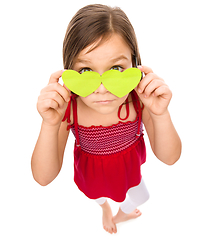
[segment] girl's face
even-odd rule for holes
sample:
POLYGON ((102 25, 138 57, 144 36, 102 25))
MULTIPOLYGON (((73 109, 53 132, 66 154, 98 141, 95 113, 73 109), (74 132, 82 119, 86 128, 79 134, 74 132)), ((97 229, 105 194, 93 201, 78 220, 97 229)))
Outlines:
MULTIPOLYGON (((94 49, 95 50, 89 51, 94 47, 97 42, 87 47, 81 51, 72 69, 81 73, 85 71, 93 71, 97 72, 101 75, 106 71, 111 69, 115 69, 120 71, 124 71, 124 70, 132 67, 132 56, 131 51, 129 47, 125 42, 119 34, 113 34, 112 37, 94 49)), ((118 107, 127 99, 128 95, 121 98, 117 97, 111 93, 101 84, 99 88, 93 93, 86 97, 80 97, 83 103, 92 109, 102 114, 109 114, 115 111, 118 111, 118 107)))

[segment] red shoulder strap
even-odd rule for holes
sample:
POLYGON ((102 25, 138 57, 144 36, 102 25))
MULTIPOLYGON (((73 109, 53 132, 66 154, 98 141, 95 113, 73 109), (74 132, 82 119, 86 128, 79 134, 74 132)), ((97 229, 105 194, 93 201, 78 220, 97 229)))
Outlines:
POLYGON ((142 120, 142 112, 143 108, 141 108, 140 104, 140 100, 135 90, 133 91, 132 92, 132 98, 134 107, 136 112, 137 112, 138 118, 138 130, 136 135, 138 136, 142 135, 140 133, 140 128, 142 120))
POLYGON ((120 120, 126 120, 129 116, 129 103, 127 98, 126 103, 127 104, 122 104, 119 108, 118 112, 118 116, 120 120), (126 105, 126 117, 125 118, 121 118, 120 113, 121 115, 121 110, 124 105, 126 105))
POLYGON ((64 122, 67 119, 68 124, 67 129, 68 130, 70 129, 71 125, 70 126, 71 120, 70 121, 71 108, 71 102, 73 106, 73 117, 75 129, 76 141, 76 146, 78 147, 80 146, 79 137, 78 129, 77 112, 77 107, 76 96, 78 95, 71 95, 70 100, 68 104, 68 106, 65 113, 64 117, 62 121, 64 122))
POLYGON ((72 97, 71 95, 70 100, 68 104, 68 107, 67 108, 64 116, 62 120, 63 123, 67 118, 67 122, 70 124, 71 120, 70 122, 70 117, 71 103, 72 97))
POLYGON ((77 111, 77 105, 76 96, 78 95, 73 95, 72 100, 73 98, 73 116, 75 129, 76 145, 78 147, 80 147, 79 135, 78 130, 78 126, 77 111))

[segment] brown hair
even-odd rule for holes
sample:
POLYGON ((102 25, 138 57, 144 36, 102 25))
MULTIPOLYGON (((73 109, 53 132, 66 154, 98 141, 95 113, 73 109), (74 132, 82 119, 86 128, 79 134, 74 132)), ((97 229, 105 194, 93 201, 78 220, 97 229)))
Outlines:
POLYGON ((65 69, 71 69, 77 56, 83 49, 99 40, 99 42, 94 48, 98 46, 108 38, 114 33, 118 34, 123 38, 130 48, 132 52, 132 63, 135 67, 135 57, 138 65, 141 65, 141 60, 139 52, 138 47, 136 36, 133 27, 125 13, 121 9, 117 7, 113 8, 105 5, 97 4, 92 4, 84 7, 77 12, 70 22, 67 29, 63 44, 63 61, 65 69))

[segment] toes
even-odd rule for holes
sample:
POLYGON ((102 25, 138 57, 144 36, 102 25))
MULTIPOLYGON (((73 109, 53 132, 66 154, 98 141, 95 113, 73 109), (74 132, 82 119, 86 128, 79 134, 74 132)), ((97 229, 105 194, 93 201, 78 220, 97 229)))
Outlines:
POLYGON ((114 232, 109 228, 105 226, 104 227, 103 226, 104 230, 111 234, 114 232))
POLYGON ((116 233, 117 233, 117 228, 116 227, 114 228, 103 226, 104 230, 111 234, 116 233))
POLYGON ((113 233, 117 233, 117 228, 115 224, 112 228, 113 233))
POLYGON ((142 213, 141 214, 140 210, 136 209, 135 212, 137 215, 141 215, 142 213))
POLYGON ((104 230, 107 231, 108 231, 108 228, 105 226, 103 226, 104 230))
POLYGON ((113 233, 117 233, 117 228, 114 228, 113 231, 113 233))
POLYGON ((139 211, 138 214, 140 216, 143 214, 139 211))

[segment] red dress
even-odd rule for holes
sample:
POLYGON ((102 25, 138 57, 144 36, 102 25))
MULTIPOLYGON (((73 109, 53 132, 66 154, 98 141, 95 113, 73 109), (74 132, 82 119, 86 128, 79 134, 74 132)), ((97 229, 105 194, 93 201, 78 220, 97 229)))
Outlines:
MULTIPOLYGON (((110 198, 117 202, 121 202, 125 200, 127 191, 133 187, 139 185, 141 178, 140 166, 146 161, 146 150, 143 135, 143 124, 141 118, 142 111, 138 97, 135 91, 132 91, 132 97, 133 103, 137 116, 135 121, 121 122, 108 127, 98 126, 85 127, 77 124, 77 104, 75 95, 72 96, 70 103, 66 111, 63 121, 67 120, 70 124, 70 109, 71 101, 73 104, 73 110, 74 124, 68 126, 68 129, 71 129, 76 139, 74 150, 74 180, 79 189, 88 197, 92 199, 96 199, 102 197, 110 198)), ((127 119, 129 115, 129 102, 126 103, 127 114, 126 118, 121 120, 127 119)), ((121 108, 123 105, 119 109, 119 116, 121 108)))

